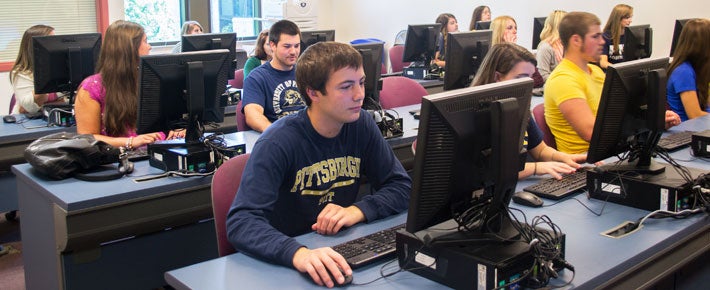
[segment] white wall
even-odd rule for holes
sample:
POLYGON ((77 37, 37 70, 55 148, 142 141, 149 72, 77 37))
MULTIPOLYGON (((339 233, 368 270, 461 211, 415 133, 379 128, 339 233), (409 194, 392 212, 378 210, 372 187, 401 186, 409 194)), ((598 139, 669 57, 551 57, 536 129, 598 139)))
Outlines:
POLYGON ((543 0, 471 1, 460 0, 438 1, 412 0, 329 0, 332 4, 331 14, 336 15, 331 23, 322 23, 321 26, 329 25, 336 30, 336 40, 344 42, 359 38, 376 38, 386 41, 390 47, 397 32, 406 29, 407 24, 433 23, 439 13, 453 13, 457 18, 460 30, 467 31, 473 9, 478 5, 486 5, 491 8, 493 17, 508 15, 516 19, 518 26, 518 44, 530 48, 532 40, 532 18, 546 16, 552 11, 558 9, 569 11, 587 11, 595 14, 605 23, 612 8, 618 3, 625 3, 634 7, 633 24, 650 24, 654 31, 653 56, 668 56, 675 19, 699 17, 710 17, 710 9, 707 9, 707 2, 699 0, 681 0, 669 1, 665 0, 587 1, 543 0))
MULTIPOLYGON (((543 0, 472 1, 462 0, 433 1, 420 0, 319 0, 319 29, 336 29, 336 41, 346 42, 359 38, 376 38, 386 41, 388 47, 392 45, 396 33, 407 28, 407 24, 433 23, 438 14, 446 12, 454 14, 457 18, 461 30, 467 30, 472 11, 478 5, 491 6, 492 16, 509 15, 518 21, 518 44, 530 48, 532 40, 532 18, 544 16, 557 9, 569 11, 587 11, 598 15, 604 24, 613 6, 621 2, 617 0, 587 1, 543 0)), ((674 22, 677 19, 699 17, 710 18, 710 13, 706 1, 696 0, 627 0, 622 2, 634 7, 634 24, 651 24, 654 31, 653 57, 665 56, 669 54, 674 22)), ((11 91, 7 73, 0 73, 0 114, 7 112, 11 91)), ((109 23, 123 18, 123 1, 113 1, 109 2, 109 23)))

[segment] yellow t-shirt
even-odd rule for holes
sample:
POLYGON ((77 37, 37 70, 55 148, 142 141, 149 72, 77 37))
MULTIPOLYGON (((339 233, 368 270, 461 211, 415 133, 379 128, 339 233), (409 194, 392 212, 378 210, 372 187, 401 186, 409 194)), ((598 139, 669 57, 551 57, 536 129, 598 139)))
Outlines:
POLYGON ((554 70, 546 82, 544 99, 545 117, 548 126, 555 137, 557 150, 568 153, 585 153, 588 149, 589 143, 581 138, 574 130, 565 118, 559 109, 559 104, 571 99, 584 99, 594 115, 596 116, 605 77, 604 72, 596 65, 588 64, 588 71, 586 72, 578 67, 576 64, 564 58, 554 70))

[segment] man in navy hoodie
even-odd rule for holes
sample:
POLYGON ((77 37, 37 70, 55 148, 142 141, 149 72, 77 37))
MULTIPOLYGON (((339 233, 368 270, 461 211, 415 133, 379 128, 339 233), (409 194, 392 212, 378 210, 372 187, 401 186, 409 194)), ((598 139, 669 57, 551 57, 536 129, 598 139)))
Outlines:
POLYGON ((364 73, 361 55, 348 44, 325 42, 312 45, 298 60, 296 76, 297 86, 307 105, 306 109, 278 120, 264 132, 254 146, 238 192, 228 214, 227 225, 229 240, 236 249, 269 262, 289 266, 309 275, 317 284, 333 287, 335 282, 342 283, 345 279, 340 269, 348 276, 352 271, 343 257, 330 248, 309 249, 291 237, 313 231, 323 235, 333 235, 343 228, 389 216, 407 210, 411 181, 370 115, 361 109, 364 98, 364 73), (374 192, 356 201, 359 186, 365 175, 374 192), (327 272, 333 273, 334 282, 327 272))

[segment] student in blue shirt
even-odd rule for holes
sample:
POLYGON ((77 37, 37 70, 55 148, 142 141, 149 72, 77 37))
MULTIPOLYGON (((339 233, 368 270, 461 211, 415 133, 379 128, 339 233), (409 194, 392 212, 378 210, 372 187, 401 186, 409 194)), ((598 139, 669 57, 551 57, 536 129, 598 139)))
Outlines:
POLYGON ((710 19, 692 19, 687 22, 682 31, 677 44, 669 70, 669 76, 667 84, 667 101, 670 109, 678 114, 683 121, 710 114, 710 98, 708 98, 710 87, 710 36, 710 19))
POLYGON ((329 247, 309 249, 291 237, 314 231, 322 235, 334 235, 344 228, 363 222, 368 222, 404 211, 408 206, 411 180, 385 140, 371 115, 361 109, 364 99, 364 70, 360 54, 351 45, 332 42, 323 42, 310 46, 298 60, 297 83, 308 107, 274 122, 255 143, 234 201, 229 211, 226 224, 229 240, 236 249, 272 263, 294 268, 300 272, 308 274, 316 284, 331 287, 344 282, 344 275, 352 275, 352 270, 342 256, 329 247), (375 192, 355 200, 364 175, 375 192), (336 281, 330 278, 329 271, 336 281))

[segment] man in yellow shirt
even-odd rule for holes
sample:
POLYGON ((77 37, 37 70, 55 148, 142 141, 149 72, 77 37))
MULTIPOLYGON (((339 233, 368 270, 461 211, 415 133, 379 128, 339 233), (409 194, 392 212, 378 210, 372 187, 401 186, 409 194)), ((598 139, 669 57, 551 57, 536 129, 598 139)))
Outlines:
MULTIPOLYGON (((571 12, 566 15, 559 24, 559 33, 564 49, 564 58, 551 74, 546 83, 545 90, 545 119, 556 140, 557 150, 567 153, 575 154, 587 152, 591 138, 605 78, 604 72, 597 66, 589 62, 598 62, 603 49, 604 41, 600 27, 600 21, 598 17, 590 13, 584 12, 571 12)), ((680 117, 672 111, 667 110, 665 117, 666 128, 680 124, 680 117)))
POLYGON ((551 74, 546 83, 545 92, 545 115, 546 121, 556 139, 557 150, 568 153, 582 153, 588 151, 605 76, 604 72, 597 66, 589 63, 599 61, 604 43, 600 26, 601 22, 597 16, 586 12, 571 12, 564 17, 559 26, 560 37, 564 48, 564 58, 551 74))

